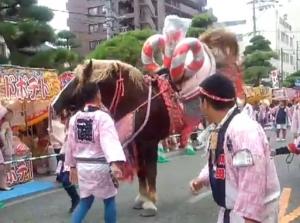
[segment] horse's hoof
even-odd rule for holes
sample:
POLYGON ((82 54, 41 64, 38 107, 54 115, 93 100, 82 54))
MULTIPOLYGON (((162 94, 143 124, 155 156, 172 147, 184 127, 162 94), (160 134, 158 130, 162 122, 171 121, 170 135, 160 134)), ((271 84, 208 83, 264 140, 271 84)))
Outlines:
POLYGON ((133 206, 133 209, 138 210, 144 209, 143 208, 143 204, 144 202, 140 200, 139 200, 135 201, 135 202, 133 206))
POLYGON ((143 217, 153 217, 157 215, 157 210, 153 209, 144 209, 141 213, 140 215, 143 217))

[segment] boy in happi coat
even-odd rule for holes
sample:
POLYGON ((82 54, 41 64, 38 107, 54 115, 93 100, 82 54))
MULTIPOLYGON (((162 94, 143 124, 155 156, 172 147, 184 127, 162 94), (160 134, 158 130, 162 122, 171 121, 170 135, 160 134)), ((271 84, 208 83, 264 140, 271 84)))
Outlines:
POLYGON ((104 217, 105 223, 116 223, 117 214, 116 213, 116 204, 115 197, 117 193, 117 179, 122 177, 122 172, 119 167, 125 160, 125 156, 121 145, 112 119, 109 114, 101 110, 101 97, 100 92, 96 83, 85 83, 81 90, 81 95, 85 102, 85 106, 83 110, 78 112, 70 119, 66 151, 65 164, 71 167, 70 178, 74 184, 78 179, 80 194, 80 201, 72 216, 72 223, 81 223, 85 217, 95 198, 99 198, 103 200, 104 204, 104 217))
POLYGON ((285 101, 280 101, 279 105, 276 107, 275 112, 276 133, 277 137, 276 141, 284 141, 286 140, 286 136, 288 125, 288 110, 285 101), (282 132, 282 138, 280 138, 280 132, 282 132))
POLYGON ((280 194, 280 187, 274 163, 270 155, 271 150, 266 136, 261 126, 244 113, 240 113, 239 109, 235 106, 236 100, 234 88, 230 80, 219 74, 214 74, 202 82, 199 88, 199 98, 202 112, 209 122, 215 124, 216 128, 211 132, 209 142, 209 156, 208 163, 201 172, 198 177, 191 181, 190 186, 192 191, 195 193, 199 192, 203 186, 210 186, 215 201, 220 207, 218 223, 277 223, 278 209, 278 201, 280 194))

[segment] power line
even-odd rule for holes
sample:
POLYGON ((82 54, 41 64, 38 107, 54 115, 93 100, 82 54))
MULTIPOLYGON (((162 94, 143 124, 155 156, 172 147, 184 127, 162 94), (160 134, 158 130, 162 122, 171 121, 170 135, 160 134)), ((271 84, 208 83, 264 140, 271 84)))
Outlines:
POLYGON ((51 8, 48 9, 55 12, 60 12, 64 13, 77 15, 81 15, 89 17, 101 18, 105 18, 108 16, 104 15, 92 15, 87 13, 77 12, 62 10, 55 9, 51 8))

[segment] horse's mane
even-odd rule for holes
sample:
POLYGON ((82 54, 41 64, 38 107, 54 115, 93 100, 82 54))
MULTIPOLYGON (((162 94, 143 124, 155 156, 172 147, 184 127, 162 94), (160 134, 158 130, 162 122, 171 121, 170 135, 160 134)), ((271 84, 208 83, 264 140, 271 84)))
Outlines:
POLYGON ((200 41, 204 42, 211 50, 216 59, 217 64, 222 65, 224 65, 237 62, 239 59, 239 47, 237 39, 235 34, 231 32, 227 31, 223 29, 214 29, 216 30, 211 30, 204 33, 199 37, 200 41))
POLYGON ((96 60, 88 60, 83 63, 85 64, 78 65, 74 72, 75 75, 78 79, 80 84, 84 86, 84 83, 88 81, 95 82, 99 82, 104 81, 116 75, 116 80, 121 71, 122 78, 125 74, 132 83, 134 83, 138 88, 143 89, 145 87, 143 79, 143 74, 136 68, 126 63, 122 62, 118 60, 96 60))

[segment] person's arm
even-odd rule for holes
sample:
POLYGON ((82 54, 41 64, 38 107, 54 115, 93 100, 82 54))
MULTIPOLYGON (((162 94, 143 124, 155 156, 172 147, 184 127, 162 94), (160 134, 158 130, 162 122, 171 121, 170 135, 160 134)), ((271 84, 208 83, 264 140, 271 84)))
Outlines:
POLYGON ((207 187, 210 186, 209 171, 208 162, 203 168, 199 174, 198 177, 199 180, 201 180, 202 184, 207 187))
POLYGON ((99 124, 100 144, 105 156, 108 163, 110 163, 120 161, 126 161, 125 155, 122 147, 113 121, 111 117, 107 114, 102 112, 100 122, 99 120, 99 124))
POLYGON ((282 155, 286 155, 292 153, 298 155, 300 154, 300 150, 299 145, 295 144, 297 143, 297 141, 296 139, 294 143, 291 143, 286 146, 280 147, 275 149, 271 154, 273 156, 282 155))
POLYGON ((6 129, 4 123, 1 125, 0 133, 0 137, 2 141, 3 147, 4 148, 6 148, 7 145, 5 137, 6 131, 6 129))
MULTIPOLYGON (((236 168, 238 182, 237 195, 235 204, 233 209, 237 214, 246 219, 250 222, 260 222, 263 220, 264 208, 264 202, 266 191, 266 165, 267 159, 270 159, 270 157, 266 157, 265 153, 266 139, 264 132, 257 127, 250 130, 248 128, 247 130, 238 132, 232 139, 234 151, 236 155, 232 156, 234 160, 239 152, 246 151, 247 156, 253 162, 245 162, 245 165, 235 166, 232 168, 236 168)), ((245 159, 246 161, 249 159, 245 159)))
POLYGON ((71 120, 70 123, 70 127, 69 125, 67 136, 68 136, 65 143, 66 143, 65 150, 65 165, 72 167, 70 168, 75 168, 76 166, 76 160, 73 153, 75 148, 75 140, 74 125, 74 120, 71 120))
POLYGON ((209 177, 209 173, 208 162, 203 168, 197 178, 194 178, 194 179, 190 181, 190 188, 193 194, 196 195, 200 192, 202 188, 206 186, 206 187, 210 185, 209 177))

